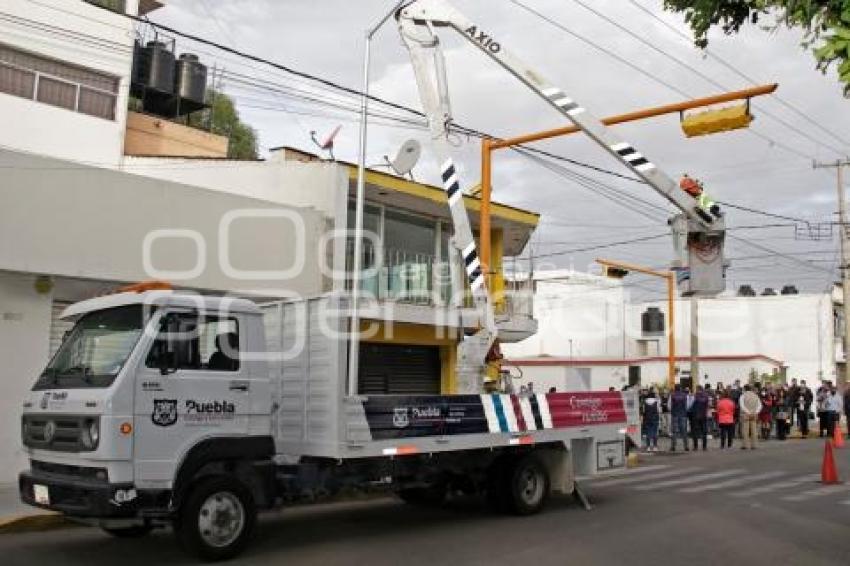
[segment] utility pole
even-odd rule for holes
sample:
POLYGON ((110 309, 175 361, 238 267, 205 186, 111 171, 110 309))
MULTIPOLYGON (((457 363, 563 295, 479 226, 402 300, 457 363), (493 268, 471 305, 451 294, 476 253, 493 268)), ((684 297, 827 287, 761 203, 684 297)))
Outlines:
POLYGON ((696 295, 692 295, 690 302, 690 363, 691 385, 691 391, 695 393, 696 387, 699 383, 700 368, 699 359, 698 312, 699 300, 696 295))
POLYGON ((844 327, 843 346, 845 362, 843 375, 837 375, 837 382, 850 383, 850 364, 847 359, 850 354, 850 255, 850 243, 848 239, 845 192, 843 178, 843 168, 850 165, 850 160, 845 159, 829 163, 813 163, 814 169, 825 168, 835 168, 837 175, 837 190, 839 221, 839 231, 840 253, 841 258, 840 269, 842 286, 844 327))

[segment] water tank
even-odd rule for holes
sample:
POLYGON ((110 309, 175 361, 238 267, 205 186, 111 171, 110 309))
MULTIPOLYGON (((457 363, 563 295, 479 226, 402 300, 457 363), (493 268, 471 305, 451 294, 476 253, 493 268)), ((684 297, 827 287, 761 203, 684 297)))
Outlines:
POLYGON ((745 284, 740 286, 738 290, 737 295, 743 297, 753 297, 757 295, 756 291, 755 291, 751 285, 745 284))
POLYGON ((138 67, 138 78, 139 82, 149 88, 170 93, 174 91, 174 83, 175 61, 174 55, 167 47, 165 43, 154 41, 150 41, 141 51, 138 67))
POLYGON ((658 307, 649 307, 641 314, 641 324, 642 332, 646 334, 657 334, 664 333, 665 329, 665 317, 658 307))
POLYGON ((780 290, 781 295, 794 295, 799 294, 798 289, 793 285, 786 285, 782 287, 781 292, 780 290))
POLYGON ((772 288, 769 287, 765 288, 761 294, 763 296, 775 296, 776 294, 775 290, 772 288))
POLYGON ((201 63, 196 55, 188 53, 182 53, 176 63, 175 76, 175 92, 182 98, 190 100, 199 103, 203 103, 205 98, 205 93, 207 81, 207 67, 201 63))

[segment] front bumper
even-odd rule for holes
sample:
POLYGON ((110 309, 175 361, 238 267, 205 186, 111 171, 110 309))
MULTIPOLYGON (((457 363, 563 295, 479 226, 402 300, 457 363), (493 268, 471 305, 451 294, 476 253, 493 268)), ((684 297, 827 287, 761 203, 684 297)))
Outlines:
POLYGON ((61 478, 50 475, 24 472, 19 475, 19 492, 21 500, 26 504, 51 511, 56 511, 72 517, 101 518, 130 518, 138 516, 140 505, 139 497, 131 484, 114 484, 83 479, 61 478), (38 503, 35 499, 34 485, 46 486, 49 500, 47 503, 38 503))

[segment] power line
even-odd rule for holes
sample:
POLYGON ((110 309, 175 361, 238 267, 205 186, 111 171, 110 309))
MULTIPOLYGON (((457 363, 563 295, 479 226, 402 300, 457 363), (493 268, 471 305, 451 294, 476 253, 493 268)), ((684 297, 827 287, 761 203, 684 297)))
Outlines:
MULTIPOLYGON (((731 90, 728 86, 721 83, 705 73, 694 67, 687 62, 673 55, 657 46, 640 35, 586 4, 580 0, 572 0, 577 4, 619 29, 651 49, 674 62, 680 66, 690 71, 705 81, 714 86, 723 90, 731 90)), ((803 131, 779 117, 768 111, 763 108, 759 107, 761 113, 774 120, 809 140, 817 144, 830 149, 834 151, 838 154, 844 154, 843 150, 831 145, 827 144, 803 131)), ((752 106, 756 106, 754 102, 752 106)))
MULTIPOLYGON (((770 96, 779 103, 793 112, 803 119, 846 146, 850 144, 849 142, 821 124, 799 109, 778 95, 774 93, 770 96)), ((660 23, 665 27, 686 40, 689 45, 692 44, 692 38, 680 30, 670 24, 640 4, 635 0, 629 0, 634 6, 660 23)), ((707 47, 701 50, 710 58, 714 60, 738 76, 754 85, 759 83, 741 71, 733 65, 711 51, 707 47)))

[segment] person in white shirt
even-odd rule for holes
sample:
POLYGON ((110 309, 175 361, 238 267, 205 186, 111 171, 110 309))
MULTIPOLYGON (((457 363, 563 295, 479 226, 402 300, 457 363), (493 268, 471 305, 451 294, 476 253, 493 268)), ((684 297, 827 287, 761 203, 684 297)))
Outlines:
POLYGON ((825 403, 825 407, 827 414, 827 425, 829 437, 834 437, 835 429, 836 426, 840 426, 840 417, 843 407, 842 399, 835 388, 832 388, 827 397, 825 403))
POLYGON ((742 425, 743 439, 742 449, 747 449, 748 447, 753 451, 756 447, 756 440, 758 433, 758 416, 762 407, 762 403, 759 397, 753 390, 751 385, 748 384, 744 386, 744 391, 740 398, 739 402, 740 416, 742 425))

